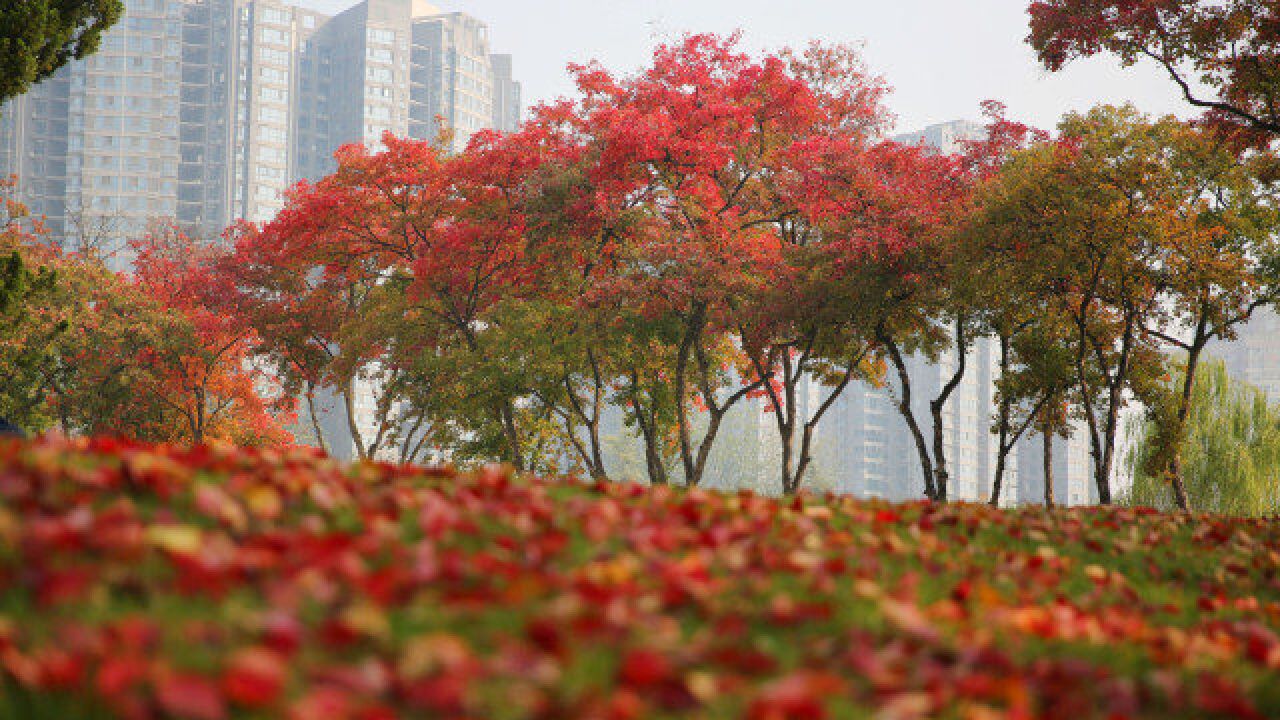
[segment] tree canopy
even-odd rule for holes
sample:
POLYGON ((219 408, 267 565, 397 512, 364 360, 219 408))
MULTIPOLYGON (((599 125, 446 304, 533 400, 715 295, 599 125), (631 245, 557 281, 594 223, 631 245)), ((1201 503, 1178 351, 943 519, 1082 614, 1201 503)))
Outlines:
POLYGON ((103 33, 121 18, 125 8, 121 0, 17 0, 0 4, 0 102, 25 93, 31 85, 51 75, 72 59, 81 59, 97 50, 103 33))

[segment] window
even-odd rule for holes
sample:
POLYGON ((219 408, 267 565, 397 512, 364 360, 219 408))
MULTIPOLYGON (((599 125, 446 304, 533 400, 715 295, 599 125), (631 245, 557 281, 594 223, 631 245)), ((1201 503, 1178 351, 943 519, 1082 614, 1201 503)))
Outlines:
POLYGON ((261 77, 264 81, 283 84, 288 82, 288 72, 277 68, 263 67, 261 73, 261 77))
POLYGON ((265 126, 260 128, 259 137, 264 141, 279 144, 283 144, 287 142, 287 132, 280 128, 265 126))
POLYGON ((270 48, 260 48, 260 57, 263 62, 276 65, 284 65, 286 66, 290 64, 290 54, 286 51, 270 48))
POLYGON ((313 29, 316 25, 316 20, 315 16, 308 15, 303 17, 303 27, 307 29, 313 29))
POLYGON ((256 169, 256 177, 260 180, 267 180, 280 182, 284 180, 284 170, 273 167, 259 165, 256 169))
POLYGON ((287 25, 290 21, 289 13, 283 10, 276 8, 266 8, 261 15, 264 22, 287 25))
POLYGON ((370 67, 367 72, 367 79, 373 82, 390 82, 392 79, 392 74, 391 69, 379 67, 370 67))
POLYGON ((271 147, 262 147, 259 152, 259 157, 262 161, 282 164, 286 162, 286 154, 282 149, 271 147))
POLYGON ((369 30, 368 37, 371 42, 387 44, 395 43, 396 35, 394 31, 386 29, 378 29, 374 28, 369 30))
POLYGON ((384 48, 370 47, 367 51, 367 58, 373 62, 391 63, 393 59, 393 54, 391 50, 384 48))
POLYGON ((271 102, 284 103, 288 103, 288 91, 281 89, 269 87, 261 87, 259 90, 259 99, 271 102))
POLYGON ((273 201, 277 199, 278 193, 276 189, 270 186, 264 185, 257 185, 255 191, 255 197, 259 200, 273 201))
POLYGON ((286 112, 280 109, 271 107, 260 107, 258 117, 260 122, 285 124, 287 121, 286 112))
POLYGON ((289 36, 287 32, 272 28, 263 28, 261 34, 261 38, 263 42, 288 45, 290 41, 289 36))

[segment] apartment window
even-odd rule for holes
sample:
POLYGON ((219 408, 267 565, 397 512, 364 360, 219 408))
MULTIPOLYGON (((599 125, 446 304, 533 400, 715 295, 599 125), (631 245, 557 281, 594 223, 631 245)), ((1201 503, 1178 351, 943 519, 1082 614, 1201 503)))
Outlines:
POLYGON ((367 117, 374 120, 378 120, 389 121, 391 117, 391 109, 385 106, 374 106, 367 109, 367 117))
POLYGON ((260 128, 260 138, 264 141, 279 144, 283 144, 287 142, 287 132, 279 128, 266 126, 260 128))
POLYGON ((263 161, 283 164, 286 160, 286 154, 282 149, 270 147, 262 147, 259 152, 259 158, 263 161))
POLYGON ((260 57, 263 62, 276 65, 284 65, 286 66, 290 64, 290 54, 286 51, 270 48, 260 48, 260 57))
POLYGON ((263 42, 287 45, 290 41, 289 34, 285 31, 273 28, 263 28, 261 32, 261 38, 263 42))
POLYGON ((392 79, 392 74, 391 69, 379 67, 369 67, 367 74, 367 80, 374 82, 390 82, 392 79))
POLYGON ((396 36, 394 31, 386 29, 378 29, 374 28, 369 30, 368 37, 371 42, 387 44, 391 44, 395 42, 396 36))
POLYGON ((261 87, 259 90, 259 99, 265 101, 281 103, 288 103, 288 91, 281 89, 269 87, 261 87))
POLYGON ((386 48, 370 47, 367 51, 367 58, 373 62, 391 63, 393 59, 393 52, 386 48))
POLYGON ((316 25, 316 17, 308 15, 303 17, 303 27, 307 29, 313 29, 316 25))
POLYGON ((256 169, 256 177, 260 180, 266 180, 279 182, 284 180, 284 171, 278 168, 260 165, 256 169))
POLYGON ((261 77, 264 81, 276 83, 288 83, 288 72, 277 68, 263 67, 261 71, 261 77))
POLYGON ((280 109, 271 107, 260 107, 258 115, 259 121, 269 123, 278 123, 283 124, 287 122, 286 112, 280 109))
POLYGON ((259 200, 273 201, 277 199, 278 195, 278 191, 273 187, 266 185, 256 185, 255 192, 255 197, 259 200))
POLYGON ((266 8, 262 14, 262 21, 269 23, 287 25, 290 21, 289 13, 283 10, 275 8, 266 8))

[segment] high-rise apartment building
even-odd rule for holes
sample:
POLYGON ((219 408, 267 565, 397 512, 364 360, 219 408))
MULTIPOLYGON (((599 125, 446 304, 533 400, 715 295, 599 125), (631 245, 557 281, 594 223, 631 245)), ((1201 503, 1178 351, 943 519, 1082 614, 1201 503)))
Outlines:
POLYGON ((332 153, 346 143, 378 144, 384 132, 430 139, 440 133, 435 117, 457 127, 455 148, 479 128, 515 129, 519 116, 519 84, 512 81, 510 57, 491 58, 485 24, 462 13, 444 13, 420 0, 367 0, 332 18, 279 0, 127 0, 125 18, 105 35, 100 52, 68 66, 0 110, 0 176, 16 175, 19 195, 45 223, 54 237, 68 243, 89 241, 118 247, 157 219, 172 219, 212 236, 239 218, 262 222, 274 216, 283 205, 282 193, 299 179, 321 177, 333 169, 332 153))
POLYGON ((72 63, 25 96, 2 109, 6 151, 0 171, 18 176, 19 194, 37 215, 45 215, 50 232, 74 242, 117 243, 142 231, 152 217, 177 217, 178 166, 181 161, 179 128, 184 109, 183 43, 187 5, 171 0, 135 0, 120 23, 103 37, 100 51, 81 62, 72 63))
POLYGON ((1248 383, 1262 390, 1272 403, 1280 402, 1280 314, 1270 308, 1260 308, 1249 322, 1237 328, 1237 337, 1234 342, 1226 343, 1217 342, 1210 352, 1223 360, 1231 377, 1236 380, 1248 383))

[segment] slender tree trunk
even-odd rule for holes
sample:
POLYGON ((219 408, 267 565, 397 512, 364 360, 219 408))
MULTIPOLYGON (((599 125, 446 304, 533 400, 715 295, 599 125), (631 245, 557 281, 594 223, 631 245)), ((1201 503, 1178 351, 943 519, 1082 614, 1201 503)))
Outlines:
POLYGON ((1046 425, 1042 437, 1043 441, 1042 456, 1044 479, 1044 500, 1046 508, 1052 509, 1055 505, 1054 492, 1053 449, 1053 430, 1046 425))
POLYGON ((947 466, 942 414, 943 404, 932 400, 930 409, 933 424, 932 435, 935 480, 934 487, 935 493, 934 500, 943 503, 948 502, 948 493, 949 475, 947 466))
POLYGON ((646 468, 650 485, 668 485, 669 481, 663 456, 659 448, 659 441, 657 435, 656 418, 651 418, 647 421, 642 419, 640 423, 645 450, 646 468))
POLYGON ((587 355, 592 371, 592 400, 591 413, 589 417, 581 409, 566 376, 566 391, 569 395, 570 402, 581 417, 587 430, 590 449, 590 471, 594 479, 599 480, 607 477, 603 449, 599 432, 605 392, 605 384, 593 351, 588 347, 587 355))
POLYGON ((698 487, 702 481, 710 454, 724 417, 727 411, 727 407, 719 410, 708 410, 709 419, 707 428, 697 450, 692 468, 692 474, 685 476, 686 487, 698 487))
POLYGON ((769 378, 762 378, 735 391, 721 404, 717 397, 713 369, 705 356, 701 341, 706 325, 706 307, 698 304, 684 334, 677 356, 676 373, 676 398, 681 457, 686 487, 696 487, 701 484, 709 458, 724 418, 733 405, 766 382, 769 378), (689 361, 694 360, 697 366, 697 390, 707 410, 708 423, 700 441, 694 446, 688 414, 689 361))
MULTIPOLYGON (((1002 393, 998 408, 997 420, 998 432, 998 452, 996 466, 992 484, 992 490, 989 504, 994 507, 998 507, 1007 463, 1008 452, 1006 451, 1012 408, 1012 404, 1006 393, 1002 393)), ((1009 357, 1011 342, 1007 335, 1001 334, 1000 339, 1000 353, 999 366, 1002 379, 1007 375, 1010 361, 1009 357)))
POLYGON ((498 402, 497 412, 504 436, 508 445, 508 460, 517 472, 525 472, 527 468, 515 418, 515 411, 509 398, 498 402))
POLYGON ((606 479, 607 475, 599 429, 600 420, 598 413, 588 425, 588 431, 592 464, 590 469, 593 479, 600 480, 606 479))
POLYGON ((368 459, 366 447, 355 415, 354 392, 355 377, 348 378, 347 385, 342 394, 349 433, 357 452, 358 459, 363 460, 368 459))
POLYGON ((840 381, 831 391, 823 402, 804 424, 801 438, 800 459, 793 480, 795 492, 802 486, 807 469, 811 466, 812 457, 811 452, 814 433, 819 422, 850 383, 856 371, 866 354, 865 348, 851 359, 840 381))
POLYGON ((793 463, 793 458, 797 413, 797 384, 799 380, 799 367, 793 375, 793 367, 788 353, 784 351, 783 364, 784 378, 785 407, 779 418, 779 426, 781 445, 781 468, 784 494, 791 495, 798 490, 793 463))
POLYGON ((933 424, 933 458, 935 477, 935 500, 939 502, 947 502, 949 493, 949 472, 947 464, 943 421, 942 414, 948 401, 963 379, 967 368, 967 343, 965 335, 963 318, 957 318, 955 322, 955 335, 956 369, 938 396, 929 403, 933 424))
POLYGON ((646 409, 640 398, 640 380, 638 371, 633 368, 629 371, 630 383, 629 393, 632 407, 640 430, 645 452, 646 469, 650 485, 653 486, 669 484, 664 459, 659 447, 660 433, 658 428, 656 408, 646 409))
POLYGON ((935 477, 932 460, 927 444, 915 416, 911 403, 911 380, 900 351, 895 342, 882 330, 877 330, 877 336, 882 346, 887 349, 899 380, 900 387, 898 408, 908 426, 916 446, 925 485, 925 495, 928 499, 936 500, 935 477))
POLYGON ((1177 506, 1184 512, 1190 512, 1190 503, 1184 482, 1182 466, 1182 453, 1198 367, 1206 339, 1202 339, 1207 321, 1203 315, 1198 324, 1196 341, 1188 348, 1185 375, 1176 420, 1176 426, 1169 441, 1173 443, 1169 464, 1168 473, 1177 506))
POLYGON ((313 393, 314 393, 314 385, 307 382, 305 394, 306 403, 311 425, 316 437, 319 448, 324 453, 328 453, 327 443, 318 420, 318 414, 316 410, 313 393))
POLYGON ((1000 440, 1001 446, 997 456, 997 460, 989 504, 993 507, 998 507, 1003 486, 1003 478, 1005 473, 1007 462, 1007 453, 1003 451, 1004 443, 1003 432, 1000 440))
POLYGON ((686 486, 693 487, 700 478, 696 471, 687 404, 687 379, 688 365, 693 353, 693 346, 701 335, 703 324, 703 309, 700 304, 695 306, 682 337, 677 353, 675 374, 677 419, 681 458, 686 486))

